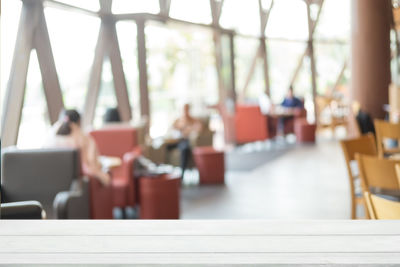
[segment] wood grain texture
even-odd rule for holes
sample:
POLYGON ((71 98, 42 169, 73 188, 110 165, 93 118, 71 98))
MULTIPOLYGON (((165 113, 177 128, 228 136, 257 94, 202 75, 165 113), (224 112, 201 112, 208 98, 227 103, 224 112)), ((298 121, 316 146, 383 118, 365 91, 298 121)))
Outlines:
POLYGON ((202 220, 192 221, 186 220, 178 221, 54 221, 0 221, 0 263, 72 264, 76 263, 87 264, 154 264, 189 265, 210 264, 214 265, 227 264, 289 264, 359 264, 378 264, 387 265, 400 263, 400 221, 262 221, 228 220, 224 221, 202 220))

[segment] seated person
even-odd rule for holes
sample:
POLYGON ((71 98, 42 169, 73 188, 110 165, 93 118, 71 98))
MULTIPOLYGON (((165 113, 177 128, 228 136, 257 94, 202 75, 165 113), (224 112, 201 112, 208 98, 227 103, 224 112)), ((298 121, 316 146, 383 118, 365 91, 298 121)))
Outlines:
POLYGON ((105 186, 110 184, 111 179, 108 173, 103 171, 99 159, 99 153, 95 141, 88 135, 84 133, 80 126, 80 114, 75 110, 65 110, 60 113, 59 121, 54 124, 51 134, 44 145, 45 147, 72 148, 79 149, 81 154, 81 161, 84 174, 95 177, 105 186))
POLYGON ((294 90, 292 86, 290 86, 289 90, 286 96, 281 104, 282 107, 291 109, 296 108, 303 108, 304 106, 303 102, 298 98, 294 96, 294 90))
MULTIPOLYGON (((304 105, 302 101, 294 95, 294 90, 292 86, 290 86, 289 90, 282 103, 281 102, 281 107, 291 110, 299 109, 303 109, 304 105)), ((284 135, 285 122, 289 120, 291 120, 294 118, 279 118, 278 125, 278 129, 279 135, 284 135)))
POLYGON ((167 144, 167 155, 171 151, 175 149, 179 149, 181 154, 181 160, 182 178, 183 178, 185 170, 188 164, 189 160, 191 156, 191 151, 189 139, 195 137, 201 132, 202 128, 202 123, 197 119, 191 116, 190 111, 190 104, 185 104, 183 108, 183 113, 181 117, 176 119, 172 126, 173 129, 179 133, 179 138, 167 144))

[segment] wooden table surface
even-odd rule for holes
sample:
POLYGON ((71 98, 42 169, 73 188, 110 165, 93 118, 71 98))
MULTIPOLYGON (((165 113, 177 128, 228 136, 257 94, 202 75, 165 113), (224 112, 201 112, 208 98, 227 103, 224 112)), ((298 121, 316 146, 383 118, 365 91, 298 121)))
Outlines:
POLYGON ((240 264, 245 266, 257 264, 268 265, 285 264, 283 265, 336 264, 380 264, 384 266, 400 264, 400 221, 262 221, 227 220, 223 221, 204 220, 198 221, 183 220, 179 221, 66 221, 4 221, 0 222, 0 264, 9 263, 28 264, 77 264, 144 264, 195 265, 209 264, 213 265, 226 264, 240 264))

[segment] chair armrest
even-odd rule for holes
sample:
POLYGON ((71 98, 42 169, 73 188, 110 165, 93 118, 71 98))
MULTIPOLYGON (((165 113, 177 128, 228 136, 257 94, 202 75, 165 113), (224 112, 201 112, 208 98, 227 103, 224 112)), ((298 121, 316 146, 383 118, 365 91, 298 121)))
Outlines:
POLYGON ((20 202, 15 202, 5 203, 1 204, 0 213, 0 218, 3 219, 43 219, 45 216, 44 211, 41 204, 39 202, 35 201, 22 201, 20 202))
POLYGON ((54 212, 57 219, 90 219, 89 189, 89 184, 87 179, 77 179, 72 182, 70 191, 59 192, 56 196, 53 203, 54 212))

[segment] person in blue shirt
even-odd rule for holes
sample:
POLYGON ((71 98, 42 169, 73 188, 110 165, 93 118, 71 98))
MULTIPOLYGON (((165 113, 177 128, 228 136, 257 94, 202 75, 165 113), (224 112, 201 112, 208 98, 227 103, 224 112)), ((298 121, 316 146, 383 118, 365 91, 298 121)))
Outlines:
MULTIPOLYGON (((303 101, 298 98, 294 96, 294 90, 292 86, 291 85, 286 96, 281 104, 282 107, 286 109, 293 109, 291 110, 298 109, 303 109, 304 107, 303 101)), ((279 118, 278 123, 278 135, 283 136, 284 136, 284 130, 286 121, 291 120, 293 120, 293 118, 281 117, 283 118, 279 118)))
POLYGON ((284 99, 280 106, 282 106, 286 108, 303 108, 303 103, 299 98, 295 97, 293 92, 293 88, 291 85, 290 87, 286 97, 284 99))

